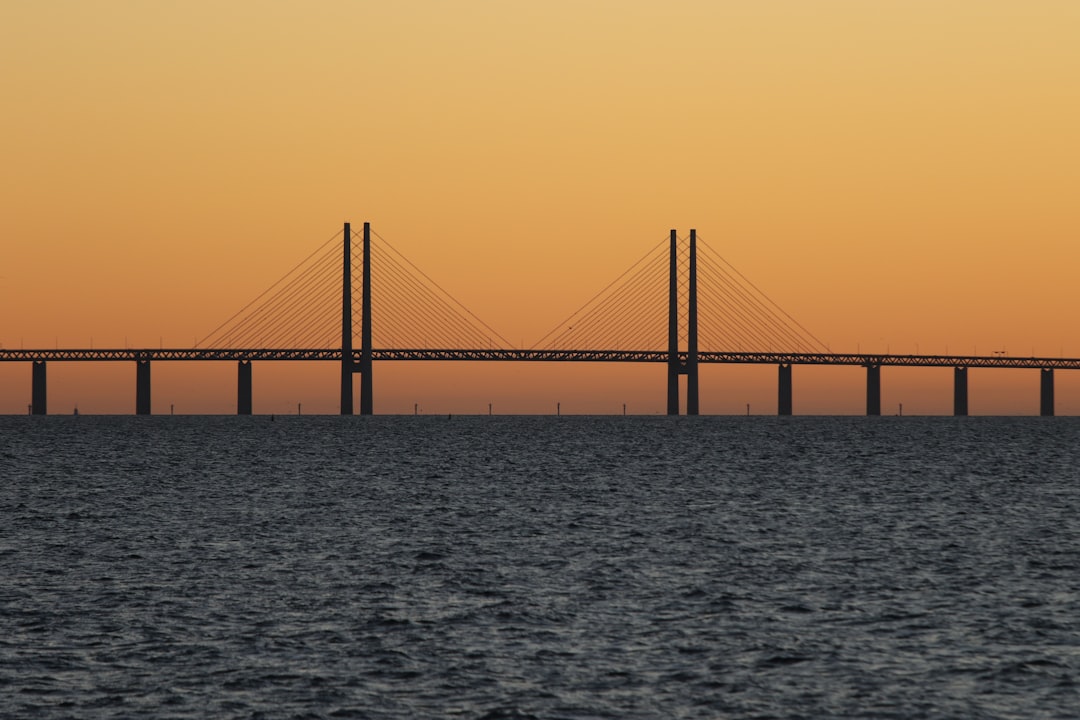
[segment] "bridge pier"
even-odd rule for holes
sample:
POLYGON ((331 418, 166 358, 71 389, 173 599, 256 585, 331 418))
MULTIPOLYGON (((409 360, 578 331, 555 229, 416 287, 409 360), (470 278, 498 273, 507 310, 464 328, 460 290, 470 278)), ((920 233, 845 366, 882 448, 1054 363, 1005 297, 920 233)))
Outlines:
POLYGON ((1040 368, 1040 416, 1054 416, 1055 412, 1054 391, 1054 372, 1053 368, 1040 368))
POLYGON ((954 369, 954 416, 968 416, 968 368, 963 366, 956 366, 954 369))
POLYGON ((867 374, 866 397, 866 416, 880 416, 881 412, 881 387, 880 372, 881 366, 878 364, 866 364, 867 374))
POLYGON ((148 358, 142 357, 136 360, 136 415, 151 415, 151 362, 148 358))
POLYGON ((238 365, 237 415, 251 415, 253 403, 252 380, 252 362, 249 360, 239 360, 238 365))
POLYGON ((34 415, 43 415, 47 414, 47 368, 45 360, 36 360, 32 362, 32 382, 31 413, 34 415))
POLYGON ((792 365, 783 363, 778 366, 778 373, 779 377, 778 386, 778 415, 783 416, 789 416, 793 414, 793 407, 792 398, 793 394, 792 365))

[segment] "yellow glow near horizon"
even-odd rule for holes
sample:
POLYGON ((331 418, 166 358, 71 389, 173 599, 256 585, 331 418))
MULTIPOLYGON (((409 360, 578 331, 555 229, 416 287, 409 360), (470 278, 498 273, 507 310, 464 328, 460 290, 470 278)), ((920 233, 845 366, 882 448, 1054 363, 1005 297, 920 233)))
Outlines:
MULTIPOLYGON (((6 347, 190 346, 348 221, 367 221, 505 337, 530 344, 673 229, 694 229, 836 351, 1080 355, 1071 320, 1077 299, 1080 163, 1080 4, 1063 0, 1027 3, 998 0, 675 2, 266 3, 244 1, 167 4, 129 2, 6 3, 0 10, 3 111, 0 115, 0 342, 6 347)), ((444 367, 411 364, 378 369, 376 411, 410 412, 415 402, 449 411, 547 412, 556 400, 594 412, 663 411, 664 372, 658 368, 444 367)), ((134 369, 121 366, 51 364, 50 407, 53 411, 131 412, 134 369)), ((154 366, 154 412, 168 412, 170 395, 184 412, 230 412, 234 405, 234 368, 154 366)), ((256 367, 255 408, 337 407, 334 369, 256 367)), ((702 411, 775 406, 775 369, 709 368, 702 381, 702 411)), ((859 371, 825 372, 796 370, 796 412, 861 412, 859 371)), ((1024 413, 1037 403, 1037 378, 1024 371, 1002 371, 972 378, 972 412, 1024 413)), ((885 371, 883 410, 949 412, 948 381, 931 372, 885 371)), ((0 368, 0 413, 26 412, 30 370, 15 363, 0 368)), ((1058 380, 1058 413, 1080 412, 1075 383, 1064 372, 1058 380)))

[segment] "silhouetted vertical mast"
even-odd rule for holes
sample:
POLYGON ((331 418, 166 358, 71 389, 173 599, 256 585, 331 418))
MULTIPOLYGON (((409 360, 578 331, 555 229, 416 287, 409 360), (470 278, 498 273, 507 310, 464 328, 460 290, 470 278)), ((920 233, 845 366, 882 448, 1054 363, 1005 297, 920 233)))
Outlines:
POLYGON ((673 228, 670 232, 669 296, 669 327, 667 415, 679 415, 679 382, 678 335, 678 274, 677 251, 677 231, 673 228))
POLYGON ((351 225, 347 221, 344 225, 343 260, 342 318, 341 361, 341 384, 340 415, 353 415, 353 376, 354 367, 352 353, 352 286, 351 257, 351 225))
POLYGON ((696 259, 696 230, 691 228, 690 233, 689 257, 688 314, 688 351, 686 369, 687 379, 687 415, 699 415, 698 350, 697 264, 696 259))
POLYGON ((361 393, 360 402, 362 415, 373 415, 372 351, 371 304, 371 255, 370 224, 366 221, 363 226, 363 277, 362 300, 361 357, 360 361, 361 383, 361 393))

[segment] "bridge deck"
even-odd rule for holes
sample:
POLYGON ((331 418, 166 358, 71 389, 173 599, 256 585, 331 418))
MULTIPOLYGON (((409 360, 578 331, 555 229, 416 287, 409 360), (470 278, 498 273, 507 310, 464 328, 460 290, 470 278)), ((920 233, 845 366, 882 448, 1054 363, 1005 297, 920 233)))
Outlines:
MULTIPOLYGON (((710 352, 698 353, 698 364, 764 364, 868 366, 973 367, 1080 369, 1080 358, 1026 357, 999 355, 990 356, 743 352, 710 352)), ((186 361, 341 361, 341 349, 160 349, 0 349, 0 362, 17 362, 186 361)), ((651 350, 420 349, 377 349, 372 350, 372 359, 378 361, 513 361, 536 362, 615 362, 666 363, 668 352, 651 350)), ((359 363, 360 351, 353 351, 353 359, 359 363)), ((683 352, 678 355, 684 363, 687 359, 687 353, 683 352)))

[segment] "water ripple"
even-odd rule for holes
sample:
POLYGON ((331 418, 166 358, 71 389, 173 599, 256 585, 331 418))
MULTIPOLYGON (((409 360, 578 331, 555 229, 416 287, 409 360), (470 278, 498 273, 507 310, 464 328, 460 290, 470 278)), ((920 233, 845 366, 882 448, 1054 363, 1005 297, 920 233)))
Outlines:
POLYGON ((1080 423, 1067 418, 751 418, 290 418, 45 418, 1 418, 0 559, 0 706, 13 717, 655 718, 772 717, 1072 717, 1079 702, 1080 598, 1074 583, 1080 564, 1080 423))

